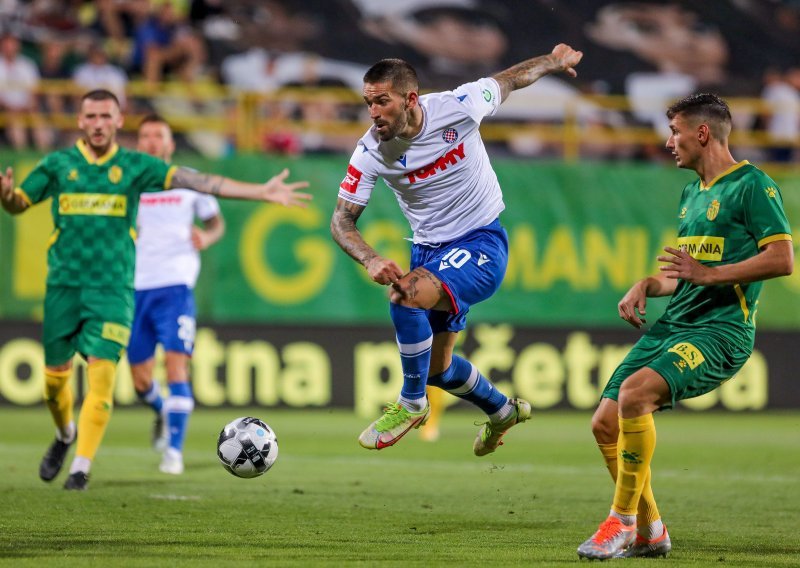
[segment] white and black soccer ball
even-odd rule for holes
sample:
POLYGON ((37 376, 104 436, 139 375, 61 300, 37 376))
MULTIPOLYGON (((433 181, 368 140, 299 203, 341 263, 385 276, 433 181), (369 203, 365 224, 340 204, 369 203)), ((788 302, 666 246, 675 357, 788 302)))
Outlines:
POLYGON ((220 461, 225 469, 235 476, 243 478, 251 478, 260 476, 270 469, 274 464, 278 456, 278 445, 277 438, 273 430, 262 420, 252 417, 240 417, 227 424, 221 432, 218 439, 217 454, 220 461))

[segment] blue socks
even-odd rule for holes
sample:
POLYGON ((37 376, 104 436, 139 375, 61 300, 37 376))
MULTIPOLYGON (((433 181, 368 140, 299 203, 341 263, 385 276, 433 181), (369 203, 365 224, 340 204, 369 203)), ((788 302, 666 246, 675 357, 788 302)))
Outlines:
POLYGON ((189 382, 182 383, 173 383, 169 384, 170 395, 164 402, 163 408, 167 423, 168 429, 168 446, 182 453, 189 417, 194 408, 194 401, 189 382))
MULTIPOLYGON (((390 302, 390 313, 396 332, 396 336, 401 358, 404 380, 400 396, 403 401, 421 401, 424 407, 425 390, 430 362, 430 355, 433 337, 426 310, 418 308, 411 308, 390 302)), ((410 410, 423 410, 411 408, 410 410)))
POLYGON ((400 350, 404 381, 400 396, 400 402, 410 410, 419 412, 423 408, 416 408, 417 404, 425 405, 425 385, 436 386, 474 404, 491 417, 506 410, 508 398, 501 392, 468 361, 454 354, 450 367, 442 373, 434 376, 428 377, 433 336, 426 309, 411 308, 390 302, 390 312, 396 332, 398 346, 400 350))
POLYGON ((427 383, 443 389, 452 394, 476 405, 489 416, 495 415, 507 404, 508 398, 493 386, 491 382, 487 379, 468 361, 454 354, 451 365, 443 373, 429 377, 427 383))
POLYGON ((163 405, 163 400, 159 392, 159 386, 156 381, 152 381, 149 390, 144 392, 136 391, 138 398, 145 404, 151 407, 156 413, 161 413, 163 405))

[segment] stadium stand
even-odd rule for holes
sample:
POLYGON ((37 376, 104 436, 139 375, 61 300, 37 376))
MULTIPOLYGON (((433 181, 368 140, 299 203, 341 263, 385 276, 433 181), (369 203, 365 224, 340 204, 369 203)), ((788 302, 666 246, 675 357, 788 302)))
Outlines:
POLYGON ((409 59, 431 89, 453 88, 464 81, 491 73, 563 40, 587 53, 578 81, 568 82, 552 76, 516 94, 483 129, 493 152, 532 158, 575 158, 662 160, 665 120, 661 111, 670 100, 698 90, 711 90, 729 99, 735 115, 732 142, 742 158, 791 164, 798 154, 800 79, 800 4, 787 0, 770 2, 730 1, 707 3, 643 0, 636 2, 580 0, 566 4, 543 0, 411 0, 390 3, 379 0, 106 0, 57 2, 10 0, 0 5, 0 28, 8 45, 0 62, 2 144, 16 148, 35 147, 41 151, 70 142, 73 97, 98 82, 113 86, 127 99, 127 113, 135 118, 151 111, 166 115, 181 135, 179 143, 210 157, 255 150, 288 154, 346 152, 366 123, 359 92, 361 73, 376 59, 393 56, 409 59))

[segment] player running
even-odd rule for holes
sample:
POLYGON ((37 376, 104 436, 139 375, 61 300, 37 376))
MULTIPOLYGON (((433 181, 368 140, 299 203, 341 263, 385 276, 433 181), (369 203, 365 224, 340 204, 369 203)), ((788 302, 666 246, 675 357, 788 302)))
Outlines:
POLYGON ((530 418, 531 405, 522 399, 510 399, 496 388, 468 361, 452 353, 457 335, 465 327, 469 307, 488 298, 498 289, 506 271, 508 248, 507 235, 498 218, 504 207, 502 193, 480 136, 479 125, 484 116, 492 115, 512 91, 528 86, 546 74, 562 71, 573 77, 583 54, 561 43, 549 54, 530 59, 488 78, 468 83, 452 91, 420 95, 416 71, 406 62, 395 58, 378 61, 364 76, 363 96, 374 124, 354 149, 331 221, 332 236, 346 253, 364 266, 373 281, 390 287, 390 311, 401 356, 404 380, 397 403, 389 403, 383 414, 359 436, 359 443, 366 449, 380 449, 393 445, 410 430, 426 422, 430 409, 425 393, 426 385, 437 386, 480 407, 489 417, 474 441, 473 452, 480 457, 495 451, 509 428, 530 418), (363 238, 356 226, 379 177, 392 189, 413 232, 411 271, 406 274, 393 260, 380 256, 363 238))
MULTIPOLYGON (((135 296, 135 311, 127 353, 136 392, 140 399, 154 410, 156 416, 153 431, 153 447, 163 453, 160 472, 178 475, 184 472, 183 449, 189 417, 195 406, 190 383, 189 364, 195 337, 195 306, 193 290, 200 270, 200 252, 219 240, 224 235, 225 225, 216 198, 186 189, 174 189, 167 193, 145 194, 140 197, 137 225, 139 235, 136 243, 135 296), (170 395, 162 400, 159 384, 153 378, 155 348, 159 343, 164 347, 166 375, 170 395), (204 224, 202 229, 193 223, 198 219, 204 224)), ((157 115, 148 115, 141 121, 138 131, 137 150, 170 162, 175 149, 171 128, 163 118, 157 115)))
POLYGON ((756 310, 763 280, 791 274, 794 260, 791 233, 777 184, 763 172, 746 161, 736 162, 727 148, 731 127, 731 114, 726 103, 713 94, 698 94, 681 99, 666 111, 672 133, 665 145, 675 158, 678 167, 694 170, 700 178, 684 187, 678 211, 678 238, 675 247, 665 247, 659 274, 639 280, 617 304, 620 317, 639 329, 644 323, 647 297, 672 296, 663 317, 642 337, 611 376, 592 420, 593 432, 616 486, 611 512, 595 534, 578 547, 578 556, 591 559, 666 555, 672 547, 653 495, 650 467, 656 440, 653 412, 674 406, 676 401, 696 397, 713 390, 735 375, 750 357, 754 344, 756 310))
POLYGON ((30 206, 52 197, 52 215, 55 228, 49 240, 47 286, 44 303, 43 341, 45 356, 45 399, 56 426, 56 437, 40 464, 40 478, 50 482, 60 471, 69 448, 77 439, 77 448, 64 489, 81 490, 87 487, 91 465, 106 430, 113 403, 113 387, 117 362, 129 339, 134 303, 135 223, 140 194, 175 188, 186 188, 223 197, 275 202, 287 205, 301 205, 311 197, 296 190, 308 186, 306 182, 285 183, 287 169, 262 184, 245 183, 168 164, 147 154, 127 150, 116 143, 116 132, 124 123, 117 98, 108 90, 94 90, 81 97, 77 124, 84 134, 73 147, 47 155, 16 189, 11 168, 7 168, 0 181, 0 204, 11 214, 23 213, 30 206), (77 427, 73 418, 73 394, 68 382, 72 372, 72 360, 76 351, 87 359, 88 390, 83 402, 77 427))

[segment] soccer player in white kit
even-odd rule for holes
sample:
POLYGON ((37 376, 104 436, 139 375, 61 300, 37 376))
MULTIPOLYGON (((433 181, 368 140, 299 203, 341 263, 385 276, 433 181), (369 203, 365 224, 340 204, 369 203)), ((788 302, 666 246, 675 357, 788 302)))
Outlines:
POLYGON ((381 416, 359 435, 359 444, 368 449, 381 449, 392 445, 409 431, 423 424, 431 411, 425 393, 426 384, 436 386, 477 405, 489 416, 473 443, 473 452, 480 457, 496 450, 509 428, 530 418, 531 405, 522 399, 510 399, 496 389, 471 363, 452 353, 457 335, 464 328, 469 307, 491 296, 501 283, 506 268, 508 248, 507 235, 497 218, 504 208, 501 190, 478 131, 483 116, 492 115, 512 91, 528 86, 546 74, 563 71, 574 78, 583 53, 561 43, 549 54, 527 60, 489 78, 483 78, 450 91, 420 96, 416 72, 405 60, 385 59, 372 66, 364 76, 363 97, 374 124, 356 146, 338 193, 338 199, 331 223, 332 236, 347 254, 363 265, 374 282, 390 286, 390 310, 401 358, 404 380, 397 403, 389 403, 381 416), (406 274, 393 260, 380 256, 363 238, 356 226, 379 176, 392 189, 413 232, 411 270, 406 274))
MULTIPOLYGON (((195 309, 193 292, 200 270, 200 252, 217 242, 224 234, 224 221, 215 197, 188 190, 176 189, 165 193, 143 194, 140 199, 137 221, 138 236, 136 245, 135 294, 135 312, 128 352, 135 389, 141 400, 156 412, 153 436, 154 447, 164 453, 159 469, 165 473, 180 475, 184 469, 182 453, 189 416, 195 406, 189 379, 189 361, 192 353, 195 334, 195 309), (153 379, 154 353, 158 342, 164 347, 169 397, 162 399, 159 385, 153 379), (204 224, 202 229, 194 224, 197 218, 204 224)), ((170 127, 164 119, 156 115, 149 115, 142 120, 138 132, 137 149, 170 162, 175 146, 170 127)))

